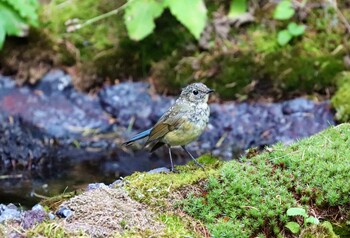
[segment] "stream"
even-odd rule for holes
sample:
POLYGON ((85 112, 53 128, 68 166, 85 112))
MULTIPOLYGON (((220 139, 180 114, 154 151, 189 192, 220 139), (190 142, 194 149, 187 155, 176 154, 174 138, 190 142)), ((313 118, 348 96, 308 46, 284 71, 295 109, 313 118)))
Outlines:
MULTIPOLYGON (((0 203, 13 203, 28 208, 39 202, 42 196, 51 196, 85 187, 90 183, 102 182, 107 184, 136 171, 148 171, 156 168, 169 166, 167 150, 161 149, 151 154, 142 148, 142 142, 129 148, 120 147, 121 143, 134 134, 151 127, 176 99, 155 94, 146 82, 125 82, 112 86, 105 86, 96 94, 92 95, 79 92, 73 87, 71 76, 61 70, 57 69, 51 71, 35 85, 25 85, 18 87, 10 77, 0 76, 0 203)), ((269 103, 227 102, 222 104, 212 103, 210 121, 205 133, 187 148, 198 156, 206 152, 225 160, 236 158, 246 149, 252 147, 264 148, 277 142, 289 144, 297 139, 307 137, 335 124, 329 102, 317 102, 303 98, 294 99, 278 103, 269 103)), ((174 149, 174 164, 185 164, 189 159, 182 151, 174 149)))

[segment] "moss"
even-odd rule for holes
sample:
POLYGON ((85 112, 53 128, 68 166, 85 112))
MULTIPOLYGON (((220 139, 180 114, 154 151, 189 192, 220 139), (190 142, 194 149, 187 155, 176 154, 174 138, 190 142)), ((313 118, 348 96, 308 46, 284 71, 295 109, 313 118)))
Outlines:
POLYGON ((336 112, 336 116, 335 114, 336 119, 342 122, 345 122, 350 121, 350 72, 344 72, 338 76, 338 88, 331 100, 332 106, 335 108, 336 112))
MULTIPOLYGON (((43 222, 31 229, 26 232, 26 236, 29 237, 49 237, 62 238, 66 238, 70 237, 68 233, 66 233, 62 226, 60 224, 53 222, 43 222)), ((80 236, 83 237, 85 236, 80 236)))
POLYGON ((263 153, 249 159, 242 158, 243 162, 233 161, 226 163, 204 183, 200 193, 188 193, 187 198, 181 201, 183 210, 206 225, 213 237, 249 237, 263 230, 265 236, 281 236, 281 230, 289 218, 286 215, 287 209, 303 203, 305 207, 316 206, 320 209, 329 207, 346 206, 350 205, 350 186, 348 182, 350 178, 350 165, 349 161, 350 155, 347 145, 350 139, 350 124, 344 124, 339 126, 330 128, 316 135, 298 142, 288 147, 279 144, 273 147, 271 151, 263 153))
POLYGON ((315 237, 320 238, 339 238, 339 236, 334 233, 332 225, 328 222, 323 222, 322 224, 314 225, 308 227, 303 229, 299 237, 302 238, 313 238, 315 237))
POLYGON ((116 15, 107 18, 90 25, 85 26, 78 30, 71 32, 66 31, 66 23, 70 21, 79 20, 83 22, 110 11, 119 7, 123 4, 123 1, 112 1, 106 0, 98 1, 90 0, 84 1, 74 0, 69 2, 62 0, 54 0, 44 7, 42 17, 50 33, 55 40, 60 43, 60 51, 63 52, 64 58, 70 64, 74 61, 78 65, 80 80, 77 85, 84 89, 89 89, 101 83, 107 78, 115 79, 126 78, 131 76, 137 78, 148 75, 152 63, 159 60, 179 49, 186 51, 185 47, 189 45, 194 39, 186 29, 166 10, 161 17, 156 20, 156 26, 155 33, 141 41, 137 42, 131 40, 128 36, 125 27, 123 17, 123 11, 116 15), (85 82, 81 80, 84 78, 85 82))
MULTIPOLYGON (((190 214, 204 222, 208 227, 213 237, 249 237, 256 231, 262 229, 269 230, 270 235, 274 234, 273 230, 277 225, 277 221, 286 221, 287 219, 285 212, 289 207, 295 206, 296 202, 292 194, 288 189, 288 182, 281 178, 278 173, 274 173, 272 166, 266 165, 264 161, 254 165, 233 161, 224 165, 219 172, 219 176, 211 176, 208 181, 202 194, 190 194, 183 204, 183 209, 190 214)), ((275 235, 279 233, 278 229, 275 235)))
POLYGON ((176 166, 177 173, 171 173, 167 174, 159 173, 152 174, 148 173, 135 173, 125 178, 125 181, 127 185, 126 189, 129 191, 131 197, 138 201, 151 205, 164 205, 169 194, 173 191, 185 186, 196 183, 207 178, 210 175, 216 173, 215 169, 221 164, 218 160, 208 159, 208 156, 198 158, 198 161, 204 165, 205 165, 205 171, 199 168, 195 164, 191 163, 185 166, 176 166))
MULTIPOLYGON (((340 224, 336 224, 333 228, 334 232, 341 237, 350 237, 350 220, 346 221, 348 222, 344 222, 340 224)), ((350 219, 349 216, 348 219, 350 219)))
POLYGON ((248 86, 252 79, 255 66, 251 56, 243 54, 231 52, 223 53, 207 52, 203 52, 195 56, 183 57, 178 55, 174 55, 167 58, 166 59, 153 64, 152 73, 152 77, 156 79, 157 90, 163 91, 166 89, 171 92, 178 92, 179 89, 185 85, 199 80, 205 82, 208 86, 212 88, 223 98, 231 99, 247 92, 242 89, 248 86))
POLYGON ((198 235, 191 231, 186 227, 185 220, 174 214, 168 213, 160 215, 160 219, 166 226, 166 233, 168 237, 198 237, 196 236, 198 235))
POLYGON ((343 124, 339 126, 330 128, 322 132, 316 136, 311 137, 287 148, 280 146, 275 147, 275 151, 269 154, 269 158, 266 158, 266 154, 255 157, 253 161, 257 162, 262 159, 267 159, 276 166, 285 177, 291 177, 293 181, 293 188, 301 200, 308 204, 316 203, 319 206, 336 206, 350 204, 350 198, 348 195, 350 192, 350 184, 346 181, 350 179, 350 165, 349 160, 350 156, 348 148, 344 145, 349 144, 350 140, 350 124, 343 124))
MULTIPOLYGON (((345 69, 343 58, 346 54, 346 46, 343 33, 345 29, 341 23, 335 24, 336 15, 332 12, 326 12, 322 9, 312 9, 306 20, 307 29, 304 35, 295 39, 289 44, 283 47, 279 46, 276 39, 279 30, 285 29, 287 23, 276 24, 259 22, 258 24, 250 24, 238 30, 232 29, 227 39, 222 39, 213 33, 212 41, 216 43, 210 48, 204 51, 199 51, 195 54, 188 55, 176 54, 170 55, 164 59, 154 63, 152 70, 152 76, 158 84, 160 90, 168 89, 173 90, 191 82, 200 80, 205 82, 216 90, 223 99, 244 98, 244 96, 261 94, 285 96, 291 95, 296 92, 300 94, 317 92, 324 94, 332 92, 335 85, 335 75, 345 69)), ((265 21, 271 11, 265 11, 259 21, 265 21)))

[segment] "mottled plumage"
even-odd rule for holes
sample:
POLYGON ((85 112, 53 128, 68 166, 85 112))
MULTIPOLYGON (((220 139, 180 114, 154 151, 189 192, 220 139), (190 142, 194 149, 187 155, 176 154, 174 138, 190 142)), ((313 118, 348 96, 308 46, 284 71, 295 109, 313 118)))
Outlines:
POLYGON ((163 115, 154 126, 154 127, 147 130, 136 135, 123 144, 128 145, 137 140, 144 138, 148 136, 148 138, 145 145, 153 151, 165 144, 169 147, 169 154, 171 162, 171 168, 173 169, 171 150, 171 146, 181 146, 197 164, 201 166, 187 150, 184 146, 195 140, 202 134, 208 123, 210 110, 208 104, 207 105, 209 93, 214 92, 205 85, 201 83, 193 83, 184 88, 176 101, 163 115))

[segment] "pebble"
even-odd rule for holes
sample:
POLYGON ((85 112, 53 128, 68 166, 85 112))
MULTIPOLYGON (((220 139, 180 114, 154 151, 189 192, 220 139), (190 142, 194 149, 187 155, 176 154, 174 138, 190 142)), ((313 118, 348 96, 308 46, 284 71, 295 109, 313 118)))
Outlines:
POLYGON ((67 218, 71 216, 72 214, 73 216, 73 211, 68 208, 64 207, 60 207, 56 212, 56 215, 61 218, 67 218))

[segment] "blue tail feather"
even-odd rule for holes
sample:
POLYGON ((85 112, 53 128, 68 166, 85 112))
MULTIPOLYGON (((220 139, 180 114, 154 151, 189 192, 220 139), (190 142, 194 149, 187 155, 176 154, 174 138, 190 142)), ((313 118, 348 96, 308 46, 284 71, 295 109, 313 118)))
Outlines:
POLYGON ((124 145, 128 145, 132 143, 133 142, 146 137, 150 135, 149 134, 152 132, 150 131, 154 128, 150 128, 150 129, 144 131, 134 136, 127 141, 122 144, 124 145))

